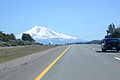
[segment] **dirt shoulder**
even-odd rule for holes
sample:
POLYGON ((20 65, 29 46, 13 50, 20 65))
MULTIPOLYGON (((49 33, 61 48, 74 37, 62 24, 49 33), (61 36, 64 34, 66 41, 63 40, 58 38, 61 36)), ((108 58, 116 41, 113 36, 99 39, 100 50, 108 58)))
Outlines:
MULTIPOLYGON (((38 60, 40 57, 45 55, 49 53, 45 53, 47 52, 50 52, 55 50, 60 49, 65 46, 48 46, 44 47, 46 46, 42 47, 44 46, 40 46, 41 48, 39 49, 46 47, 45 48, 47 47, 47 49, 43 49, 42 51, 40 50, 40 52, 37 52, 33 54, 18 58, 19 59, 14 59, 0 64, 0 79, 1 79, 7 75, 21 68, 21 67, 25 67, 24 66, 29 64, 33 62, 34 61, 38 60)), ((38 48, 38 49, 40 48, 36 47, 34 48, 38 48)))
POLYGON ((39 52, 52 48, 57 46, 40 45, 39 46, 37 45, 34 46, 25 46, 11 47, 7 47, 3 48, 5 47, 0 47, 0 64, 8 61, 22 57, 33 54, 39 52))

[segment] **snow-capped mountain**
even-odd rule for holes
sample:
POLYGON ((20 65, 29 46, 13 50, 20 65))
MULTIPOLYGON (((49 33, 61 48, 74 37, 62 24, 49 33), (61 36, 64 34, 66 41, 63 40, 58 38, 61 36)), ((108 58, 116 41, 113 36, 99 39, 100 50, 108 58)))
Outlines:
MULTIPOLYGON (((46 44, 50 41, 54 43, 52 44, 62 44, 63 42, 63 44, 68 42, 72 42, 78 40, 76 37, 72 37, 67 35, 61 34, 58 33, 48 28, 39 26, 34 26, 33 28, 23 33, 25 33, 30 34, 36 41, 42 43, 46 44)), ((16 36, 17 38, 21 38, 22 34, 16 36)))

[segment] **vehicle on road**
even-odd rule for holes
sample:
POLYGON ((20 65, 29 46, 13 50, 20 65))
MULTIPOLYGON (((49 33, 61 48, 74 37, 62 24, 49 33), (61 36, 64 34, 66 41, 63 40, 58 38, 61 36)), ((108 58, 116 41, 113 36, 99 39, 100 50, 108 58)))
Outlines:
POLYGON ((117 53, 120 49, 120 39, 118 38, 106 38, 102 40, 101 44, 102 52, 104 52, 108 50, 117 50, 117 53))

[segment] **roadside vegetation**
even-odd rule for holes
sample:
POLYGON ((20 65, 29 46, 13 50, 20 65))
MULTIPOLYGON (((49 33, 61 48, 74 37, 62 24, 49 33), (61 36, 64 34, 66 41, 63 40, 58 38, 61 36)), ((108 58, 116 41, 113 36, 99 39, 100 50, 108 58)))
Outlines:
POLYGON ((54 47, 58 45, 44 45, 41 43, 35 42, 35 40, 28 34, 23 33, 21 39, 16 39, 15 35, 13 33, 9 34, 6 34, 1 31, 0 32, 0 63, 1 63, 11 60, 26 56, 32 54, 37 53, 41 51, 46 50, 50 48, 53 48, 54 47))
POLYGON ((6 34, 1 31, 0 32, 0 46, 2 47, 15 46, 20 46, 33 45, 44 45, 41 43, 34 42, 36 41, 28 34, 23 33, 22 36, 22 38, 20 39, 16 39, 15 35, 13 33, 9 34, 6 34))
POLYGON ((120 38, 120 27, 116 27, 113 23, 108 26, 108 30, 106 30, 107 34, 105 37, 106 38, 120 38))
POLYGON ((14 47, 10 47, 0 48, 0 63, 1 63, 11 60, 22 57, 32 54, 40 52, 40 51, 47 50, 47 49, 55 47, 56 46, 50 45, 32 45, 30 46, 22 46, 14 47))

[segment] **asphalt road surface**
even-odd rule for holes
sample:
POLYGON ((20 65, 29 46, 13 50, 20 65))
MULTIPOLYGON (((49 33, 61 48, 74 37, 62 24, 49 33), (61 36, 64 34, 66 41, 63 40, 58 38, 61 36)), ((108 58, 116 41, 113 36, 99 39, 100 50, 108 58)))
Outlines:
MULTIPOLYGON (((92 45, 83 44, 79 45, 72 45, 72 47, 56 62, 41 79, 42 80, 120 80, 120 52, 112 51, 105 52, 101 52, 101 50, 100 45, 92 45)), ((43 56, 41 56, 41 58, 27 65, 26 65, 19 70, 13 72, 6 76, 7 77, 2 79, 5 80, 34 80, 51 64, 65 49, 69 46, 63 46, 62 48, 54 50, 50 52, 46 52, 47 54, 43 56)))

